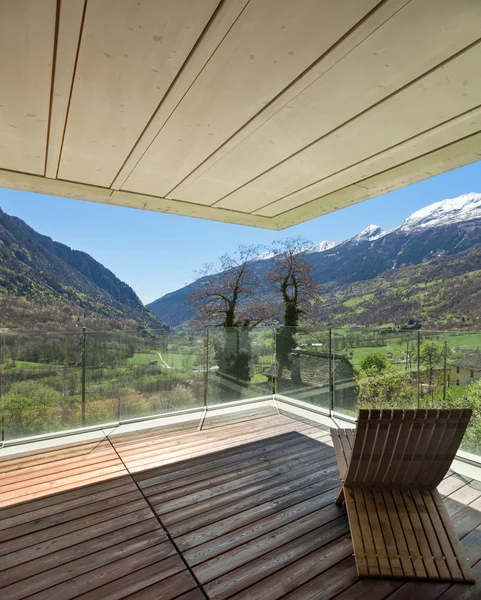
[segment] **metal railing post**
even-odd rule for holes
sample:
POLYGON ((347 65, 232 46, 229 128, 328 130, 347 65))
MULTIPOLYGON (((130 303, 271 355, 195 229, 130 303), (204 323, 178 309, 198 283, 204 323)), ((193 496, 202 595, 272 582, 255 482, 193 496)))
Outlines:
POLYGON ((419 410, 420 406, 420 384, 421 386, 420 379, 420 332, 418 329, 417 334, 417 407, 419 410))
MULTIPOLYGON (((119 425, 122 417, 122 381, 121 377, 117 377, 118 387, 118 403, 117 418, 119 425)), ((117 365, 118 367, 117 372, 121 372, 122 360, 122 342, 121 338, 122 334, 119 330, 117 341, 117 365)))
POLYGON ((236 331, 236 357, 235 361, 236 367, 236 383, 239 384, 239 363, 240 345, 239 332, 239 328, 237 327, 235 331, 236 331))
POLYGON ((81 336, 82 350, 82 358, 81 365, 82 363, 81 386, 81 412, 82 426, 85 426, 86 422, 86 364, 86 329, 87 328, 83 327, 81 336))
POLYGON ((443 369, 444 367, 443 384, 443 405, 445 404, 446 398, 447 376, 447 351, 448 349, 447 344, 447 340, 445 340, 444 343, 444 362, 443 369))
POLYGON ((209 358, 209 329, 206 327, 204 330, 204 388, 203 392, 204 408, 207 408, 208 396, 208 380, 209 358))
POLYGON ((5 354, 5 340, 3 336, 0 339, 0 433, 1 435, 0 442, 2 445, 5 440, 5 415, 4 382, 4 376, 5 354))
POLYGON ((329 329, 329 379, 330 401, 330 414, 334 409, 334 360, 333 353, 334 349, 333 338, 333 329, 331 326, 329 329))

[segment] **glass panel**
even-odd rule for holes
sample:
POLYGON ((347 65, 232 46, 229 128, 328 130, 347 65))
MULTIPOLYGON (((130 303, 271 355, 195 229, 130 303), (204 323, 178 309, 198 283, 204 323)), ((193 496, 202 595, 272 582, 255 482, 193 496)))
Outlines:
POLYGON ((121 420, 124 420, 167 413, 179 410, 201 407, 204 403, 204 333, 201 329, 185 332, 177 332, 162 330, 150 330, 137 333, 126 331, 119 332, 119 387, 121 420))
POLYGON ((461 445, 462 450, 481 456, 481 334, 470 332, 424 332, 421 338, 420 360, 421 382, 421 395, 424 406, 436 408, 469 408, 473 409, 473 415, 466 434, 461 445))
POLYGON ((278 371, 277 376, 277 393, 321 407, 327 410, 331 408, 331 397, 330 388, 332 367, 330 353, 329 331, 313 332, 292 328, 279 328, 276 333, 276 346, 278 371))
POLYGON ((57 333, 53 334, 27 334, 3 335, 3 349, 4 439, 8 441, 20 438, 52 433, 81 426, 81 377, 82 339, 80 333, 57 333))
POLYGON ((85 416, 82 420, 83 426, 91 426, 110 423, 116 423, 120 420, 119 385, 120 366, 119 361, 119 332, 108 331, 110 332, 89 332, 85 334, 85 410, 81 413, 85 416))
POLYGON ((266 396, 272 394, 272 382, 271 369, 275 362, 273 329, 259 327, 255 329, 233 328, 224 328, 208 329, 208 401, 209 405, 244 399, 266 396))
POLYGON ((336 330, 334 338, 334 410, 352 416, 356 416, 360 408, 415 408, 418 402, 417 367, 417 332, 394 332, 387 330, 345 330, 336 330))

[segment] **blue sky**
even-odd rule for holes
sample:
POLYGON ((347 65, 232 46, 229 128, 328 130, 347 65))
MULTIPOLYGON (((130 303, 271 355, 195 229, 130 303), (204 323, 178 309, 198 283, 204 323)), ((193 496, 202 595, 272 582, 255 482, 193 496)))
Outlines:
POLYGON ((88 253, 111 270, 121 279, 131 285, 145 304, 192 281, 195 271, 207 262, 215 262, 218 256, 225 252, 233 251, 238 243, 249 244, 263 244, 293 236, 301 236, 315 243, 324 240, 340 241, 353 236, 372 223, 387 229, 395 227, 413 212, 434 202, 470 192, 481 192, 481 161, 471 165, 407 187, 299 225, 282 232, 278 232, 151 212, 8 190, 0 188, 0 206, 6 213, 20 217, 37 231, 71 247, 88 253))

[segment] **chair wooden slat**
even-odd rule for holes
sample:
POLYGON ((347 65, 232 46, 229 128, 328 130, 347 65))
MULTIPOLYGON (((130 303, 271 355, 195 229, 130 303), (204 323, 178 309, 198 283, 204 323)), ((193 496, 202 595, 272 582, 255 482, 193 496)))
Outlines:
POLYGON ((445 474, 451 465, 455 457, 460 445, 472 414, 472 410, 468 409, 462 410, 453 410, 445 429, 443 437, 438 449, 439 458, 435 459, 432 472, 432 476, 425 485, 431 489, 435 489, 443 479, 445 474))
POLYGON ((408 439, 404 451, 403 459, 399 465, 395 478, 395 486, 402 486, 413 467, 413 463, 417 458, 422 437, 427 411, 423 410, 416 411, 416 412, 412 421, 408 439))
POLYGON ((377 509, 377 513, 386 549, 387 554, 391 569, 392 576, 396 578, 402 578, 404 573, 399 556, 398 550, 394 534, 389 517, 388 512, 382 490, 378 488, 372 489, 373 499, 377 509))
POLYGON ((390 422, 380 421, 377 427, 376 436, 372 448, 369 464, 363 476, 363 485, 368 486, 376 485, 376 479, 383 456, 385 446, 390 427, 390 422))
POLYGON ((391 491, 395 502, 401 524, 415 572, 417 578, 423 579, 427 579, 427 573, 423 562, 422 555, 419 548, 414 530, 403 500, 402 494, 400 489, 395 488, 391 491))
POLYGON ((341 439, 341 429, 332 429, 331 427, 330 431, 337 462, 338 464, 339 472, 341 480, 344 481, 347 470, 348 462, 347 464, 348 458, 345 454, 342 446, 341 439))
MULTIPOLYGON (((399 484, 397 477, 399 470, 405 459, 406 451, 410 438, 411 430, 415 412, 414 410, 406 410, 404 415, 399 424, 399 431, 395 446, 392 451, 392 460, 388 470, 384 477, 383 485, 398 486, 399 484)), ((388 448, 385 452, 389 452, 388 448)))
POLYGON ((346 477, 345 484, 349 486, 353 483, 359 466, 359 462, 362 456, 365 436, 367 429, 369 414, 369 410, 360 410, 356 429, 355 431, 348 472, 346 477))
POLYGON ((395 502, 392 494, 392 490, 388 488, 382 488, 382 495, 391 526, 394 536, 405 578, 415 578, 415 572, 407 545, 404 533, 399 517, 395 502))
MULTIPOLYGON (((356 471, 353 474, 350 485, 363 485, 364 483, 365 477, 369 470, 371 465, 372 455, 378 432, 379 424, 379 420, 382 412, 378 410, 371 410, 369 413, 369 417, 365 428, 363 429, 364 437, 356 471)), ((360 446, 360 439, 358 442, 360 446)))
POLYGON ((377 472, 375 475, 372 485, 375 486, 383 486, 386 475, 388 475, 390 471, 390 466, 393 456, 392 450, 395 446, 398 438, 400 427, 399 427, 403 417, 403 413, 400 411, 393 411, 388 426, 388 430, 377 472))
POLYGON ((438 411, 426 411, 426 415, 424 421, 421 426, 420 435, 415 453, 407 470, 404 476, 403 483, 404 486, 416 486, 423 485, 423 480, 420 480, 419 475, 422 469, 431 445, 431 441, 435 430, 438 418, 438 411))
POLYGON ((331 429, 330 431, 332 439, 340 474, 341 480, 344 480, 346 475, 352 447, 352 442, 354 434, 354 429, 331 429))
POLYGON ((415 504, 417 513, 420 519, 429 544, 436 567, 441 580, 450 580, 450 572, 448 568, 432 523, 420 492, 419 489, 410 490, 412 497, 415 504))
POLYGON ((364 578, 370 576, 364 543, 364 539, 362 534, 354 497, 354 493, 352 489, 344 486, 345 501, 346 505, 353 546, 356 561, 356 565, 359 577, 364 578))
POLYGON ((416 480, 411 483, 421 487, 426 484, 426 483, 432 475, 434 462, 438 455, 439 448, 443 440, 445 427, 448 421, 448 417, 445 416, 438 410, 435 427, 431 434, 430 442, 425 454, 424 460, 418 471, 416 480))
POLYGON ((353 442, 354 438, 354 429, 350 428, 351 429, 344 429, 340 430, 340 438, 343 449, 347 461, 348 463, 351 455, 353 442))
POLYGON ((421 494, 435 531, 453 581, 463 581, 462 572, 458 564, 458 561, 453 553, 453 549, 450 542, 443 523, 443 515, 439 513, 438 509, 434 501, 431 490, 421 490, 421 494))
POLYGON ((465 555, 454 529, 454 527, 445 507, 441 497, 437 490, 431 490, 428 492, 431 497, 433 502, 436 507, 438 514, 450 543, 452 549, 453 555, 457 562, 458 566, 462 573, 462 581, 474 582, 474 578, 471 569, 467 563, 465 555))
POLYGON ((400 490, 415 536, 425 570, 429 579, 439 579, 440 577, 439 573, 436 567, 426 534, 418 514, 416 506, 408 489, 400 490))
MULTIPOLYGON (((366 513, 368 517, 378 561, 380 572, 382 577, 392 577, 393 575, 390 564, 382 530, 372 491, 366 488, 363 488, 361 493, 363 494, 366 513)), ((357 493, 357 488, 354 492, 357 493)))
POLYGON ((471 416, 471 410, 361 410, 354 436, 351 430, 331 430, 343 484, 336 501, 345 500, 351 530, 358 573, 360 577, 386 577, 440 581, 472 582, 473 577, 446 510, 435 487, 443 478, 452 463, 471 416))
POLYGON ((381 575, 376 549, 372 533, 368 511, 363 494, 362 489, 358 488, 352 488, 356 508, 367 561, 370 576, 375 577, 381 575))
MULTIPOLYGON (((341 479, 344 482, 348 467, 348 461, 349 463, 352 448, 354 435, 354 429, 340 429, 331 429, 330 431, 337 460, 341 479)), ((344 495, 343 486, 342 486, 336 499, 336 503, 341 504, 344 502, 344 495)))

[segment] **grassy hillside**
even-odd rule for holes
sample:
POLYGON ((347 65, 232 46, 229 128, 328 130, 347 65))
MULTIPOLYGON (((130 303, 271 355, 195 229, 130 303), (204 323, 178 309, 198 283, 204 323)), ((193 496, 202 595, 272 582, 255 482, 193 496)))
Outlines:
POLYGON ((108 329, 122 327, 137 327, 162 328, 162 322, 144 306, 132 288, 120 280, 109 270, 86 253, 74 250, 36 232, 20 219, 7 215, 0 210, 0 328, 11 330, 50 331, 59 330, 71 330, 84 325, 94 329, 108 329))
POLYGON ((324 286, 324 306, 325 322, 338 326, 354 324, 364 326, 399 325, 415 322, 422 323, 424 327, 447 329, 469 326, 475 327, 481 325, 481 243, 473 248, 453 257, 437 257, 431 260, 386 272, 370 280, 340 286, 328 285, 324 286))

